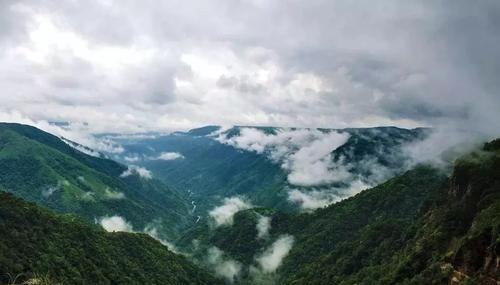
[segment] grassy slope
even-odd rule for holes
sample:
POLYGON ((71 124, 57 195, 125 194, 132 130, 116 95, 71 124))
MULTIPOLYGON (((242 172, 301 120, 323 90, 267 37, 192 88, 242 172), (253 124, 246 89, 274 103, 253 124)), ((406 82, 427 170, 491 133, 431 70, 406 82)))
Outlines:
POLYGON ((213 284, 219 284, 216 280, 204 271, 194 266, 183 257, 170 252, 166 247, 145 234, 118 233, 109 233, 72 215, 57 215, 48 210, 14 197, 10 194, 0 192, 0 283, 9 281, 6 274, 22 274, 20 280, 31 278, 35 274, 47 275, 53 280, 67 284, 213 284))
POLYGON ((74 150, 56 137, 32 127, 14 124, 0 124, 0 186, 7 191, 15 194, 29 201, 37 202, 62 213, 76 213, 91 221, 98 217, 109 215, 119 215, 124 217, 134 225, 137 230, 141 230, 148 224, 154 222, 161 231, 173 236, 179 228, 190 221, 187 202, 176 192, 156 180, 141 179, 137 174, 122 178, 120 174, 124 171, 125 167, 110 160, 92 157, 74 150), (120 193, 124 194, 124 198, 116 197, 120 193))

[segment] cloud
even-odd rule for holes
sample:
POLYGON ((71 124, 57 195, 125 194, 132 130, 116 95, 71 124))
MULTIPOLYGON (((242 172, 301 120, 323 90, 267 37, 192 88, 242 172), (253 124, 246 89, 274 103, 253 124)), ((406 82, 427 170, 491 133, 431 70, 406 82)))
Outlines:
POLYGON ((342 199, 335 193, 331 193, 327 191, 318 191, 316 190, 305 192, 299 190, 295 189, 288 192, 288 200, 294 203, 299 204, 302 209, 309 210, 320 208, 327 206, 336 202, 340 201, 342 199))
POLYGON ((58 180, 56 185, 47 186, 43 188, 42 187, 41 193, 44 198, 48 198, 54 194, 56 192, 62 190, 64 190, 64 187, 70 186, 70 185, 69 181, 65 180, 58 180))
POLYGON ((289 189, 288 192, 288 200, 293 203, 298 204, 301 208, 303 210, 307 211, 325 207, 329 205, 340 201, 351 196, 355 195, 361 191, 371 187, 371 185, 366 184, 360 180, 356 180, 351 182, 348 187, 344 188, 333 188, 318 190, 313 189, 309 190, 289 189))
POLYGON ((125 194, 121 192, 115 191, 113 191, 108 188, 106 188, 104 194, 105 198, 113 200, 125 199, 125 194))
POLYGON ((177 152, 162 152, 162 153, 158 155, 159 156, 153 159, 162 160, 170 160, 183 159, 184 157, 183 155, 177 152))
POLYGON ((56 191, 60 190, 60 186, 58 185, 56 186, 50 186, 43 189, 42 190, 42 195, 44 198, 48 198, 53 195, 56 191))
POLYGON ((81 196, 81 199, 85 201, 95 201, 95 193, 91 191, 86 191, 88 192, 84 192, 81 196))
POLYGON ((216 226, 225 225, 232 225, 234 215, 238 212, 247 209, 251 208, 251 204, 238 197, 233 197, 224 199, 224 204, 220 206, 216 207, 209 212, 210 217, 214 219, 216 226))
POLYGON ((272 273, 276 271, 276 270, 281 264, 283 260, 288 254, 292 248, 294 241, 294 237, 289 235, 282 235, 267 249, 261 255, 256 258, 257 263, 260 265, 262 272, 267 273, 272 273))
POLYGON ((444 128, 433 129, 430 133, 424 140, 414 142, 404 146, 403 150, 410 159, 407 163, 411 166, 421 163, 430 163, 438 167, 443 167, 448 166, 461 154, 472 151, 473 149, 487 141, 494 138, 494 136, 484 135, 472 129, 459 129, 447 127, 442 127, 444 128))
POLYGON ((114 216, 109 216, 103 217, 98 220, 99 223, 106 231, 111 232, 116 232, 114 231, 123 232, 133 232, 133 229, 131 224, 130 224, 122 217, 116 215, 114 216))
POLYGON ((220 276, 232 283, 237 279, 242 269, 242 265, 238 262, 234 260, 224 257, 224 252, 216 247, 210 247, 207 252, 207 260, 208 264, 214 268, 216 275, 220 276))
POLYGON ((142 159, 137 155, 130 155, 128 156, 124 156, 124 158, 123 159, 128 162, 137 162, 142 159))
POLYGON ((275 134, 267 134, 263 131, 255 128, 241 127, 239 135, 227 138, 227 134, 222 134, 216 139, 220 142, 242 149, 268 155, 271 160, 281 163, 281 167, 288 172, 288 180, 291 184, 303 186, 311 186, 325 184, 343 180, 347 174, 335 165, 331 156, 331 152, 344 144, 350 136, 346 133, 340 133, 335 131, 325 132, 315 129, 277 129, 275 134))
POLYGON ((268 237, 270 229, 271 229, 271 217, 261 216, 259 216, 256 226, 257 232, 258 230, 257 238, 259 238, 259 239, 268 237))
POLYGON ((150 171, 143 167, 136 166, 132 165, 131 165, 119 176, 122 177, 127 177, 131 175, 138 175, 143 178, 147 179, 151 179, 152 177, 152 175, 150 171))
MULTIPOLYGON (((0 59, 1 113, 17 112, 34 121, 66 121, 86 126, 89 132, 134 132, 188 128, 204 124, 273 125, 301 127, 344 127, 386 125, 410 126, 423 125, 428 126, 455 125, 489 134, 498 134, 495 123, 499 121, 498 71, 500 64, 498 31, 500 4, 495 1, 472 3, 468 1, 420 1, 409 4, 394 0, 362 1, 362 5, 343 0, 318 2, 296 1, 284 7, 275 2, 221 0, 217 5, 187 1, 138 2, 134 1, 29 1, 1 1, 0 12, 0 59), (209 16, 200 23, 198 10, 209 16)), ((96 150, 95 146, 70 138, 96 150)))
POLYGON ((143 232, 147 234, 153 238, 157 240, 164 245, 168 247, 169 250, 176 253, 180 253, 179 249, 172 243, 161 237, 159 233, 158 228, 153 224, 148 224, 143 231, 143 232))

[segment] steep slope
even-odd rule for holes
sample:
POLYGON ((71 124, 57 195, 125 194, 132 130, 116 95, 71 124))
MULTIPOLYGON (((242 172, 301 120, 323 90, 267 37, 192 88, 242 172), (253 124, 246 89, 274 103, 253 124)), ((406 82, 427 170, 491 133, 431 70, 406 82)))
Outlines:
POLYGON ((89 224, 73 215, 57 215, 48 210, 14 197, 9 193, 0 192, 0 283, 10 282, 8 274, 19 277, 19 282, 39 276, 65 284, 176 284, 219 284, 219 282, 204 271, 194 266, 183 257, 170 252, 167 248, 147 235, 117 232, 109 233, 97 226, 89 224))
POLYGON ((483 149, 457 159, 451 178, 447 178, 443 171, 427 166, 420 166, 371 189, 362 192, 348 199, 310 214, 287 214, 259 209, 242 211, 235 215, 233 224, 215 228, 209 225, 199 225, 203 230, 194 229, 185 235, 180 244, 196 252, 201 260, 209 247, 216 246, 230 258, 247 266, 240 276, 248 282, 256 281, 255 267, 264 270, 260 257, 274 243, 285 235, 293 237, 291 249, 280 262, 273 279, 279 284, 485 284, 498 284, 500 280, 500 139, 485 145, 483 149), (257 238, 257 224, 261 215, 272 218, 268 238, 262 239, 257 238), (196 240, 196 247, 192 247, 192 240, 196 240))
POLYGON ((135 230, 142 230, 147 227, 168 237, 175 236, 182 227, 192 222, 187 203, 180 194, 157 180, 141 177, 135 170, 127 171, 126 167, 110 160, 87 155, 74 149, 56 137, 29 126, 14 124, 0 124, 0 185, 3 189, 27 200, 39 203, 62 213, 75 213, 92 222, 108 216, 119 216, 131 223, 135 230))

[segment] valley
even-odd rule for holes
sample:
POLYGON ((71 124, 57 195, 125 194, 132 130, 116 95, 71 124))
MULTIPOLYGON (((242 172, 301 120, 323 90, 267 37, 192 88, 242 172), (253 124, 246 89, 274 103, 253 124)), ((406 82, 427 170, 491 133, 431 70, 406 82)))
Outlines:
MULTIPOLYGON (((457 160, 454 167, 438 167, 413 163, 405 148, 425 139, 428 130, 409 130, 389 128, 309 131, 289 130, 252 128, 252 132, 270 137, 271 142, 284 135, 285 144, 275 143, 259 146, 262 150, 252 150, 252 141, 245 145, 244 128, 238 127, 220 132, 214 127, 164 135, 146 139, 107 137, 125 149, 119 156, 105 153, 91 156, 77 150, 74 145, 30 126, 2 123, 0 131, 1 190, 66 215, 59 216, 32 204, 28 208, 41 214, 23 214, 24 223, 36 223, 33 215, 44 215, 61 223, 73 223, 98 236, 111 232, 111 237, 123 231, 124 238, 149 237, 148 246, 154 248, 137 250, 155 252, 164 247, 180 254, 169 253, 174 260, 187 257, 190 270, 208 271, 204 285, 229 282, 240 284, 422 284, 442 284, 460 272, 462 281, 486 283, 498 277, 498 268, 488 260, 497 256, 498 228, 498 168, 500 154, 497 140, 457 160), (330 159, 325 165, 326 171, 339 171, 341 166, 348 173, 339 180, 298 185, 290 174, 300 173, 301 169, 283 168, 284 163, 308 163, 298 159, 291 161, 292 157, 333 132, 349 134, 311 164, 330 159), (309 199, 322 192, 340 196, 340 200, 327 200, 324 204, 316 201, 313 209, 291 199, 292 187, 298 188, 309 199), (470 245, 481 243, 483 260, 470 258, 470 245), (366 188, 350 192, 346 190, 357 180, 363 181, 366 188), (279 148, 283 153, 279 160, 271 158, 279 148), (146 159, 163 155, 167 159, 146 159), (202 187, 204 177, 208 177, 206 187, 202 187), (131 162, 126 157, 141 157, 131 162), (119 163, 105 157, 114 157, 119 163), (361 166, 369 164, 372 169, 361 166)), ((60 248, 43 251, 44 246, 37 244, 38 256, 46 256, 44 263, 30 263, 31 257, 12 248, 3 255, 3 267, 16 274, 20 271, 33 278, 42 273, 58 280, 59 275, 70 278, 74 285, 89 281, 89 276, 75 275, 70 272, 83 272, 83 267, 61 267, 55 271, 54 254, 69 262, 69 256, 61 255, 60 248), (8 258, 14 255, 21 255, 20 264, 8 258)), ((7 204, 26 203, 5 194, 2 219, 6 229, 18 226, 10 225, 13 208, 6 208, 7 204)), ((112 277, 105 271, 95 282, 103 284, 112 277)), ((107 240, 103 244, 91 245, 107 252, 107 240)), ((81 241, 82 254, 89 250, 85 241, 81 241)), ((32 226, 22 226, 16 233, 29 231, 32 226)), ((54 232, 60 226, 56 225, 43 231, 54 232)), ((5 243, 12 238, 3 234, 5 243)))

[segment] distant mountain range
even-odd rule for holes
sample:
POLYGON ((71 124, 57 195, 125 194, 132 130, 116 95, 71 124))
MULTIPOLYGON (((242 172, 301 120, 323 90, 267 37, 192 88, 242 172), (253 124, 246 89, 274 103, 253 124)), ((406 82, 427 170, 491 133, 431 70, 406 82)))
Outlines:
POLYGON ((365 188, 375 185, 407 169, 411 164, 411 160, 405 152, 403 148, 426 137, 429 130, 421 128, 411 130, 392 127, 335 130, 331 129, 307 129, 263 127, 235 127, 224 129, 218 126, 209 126, 184 132, 177 132, 165 135, 129 136, 109 135, 105 137, 123 146, 124 152, 117 154, 107 154, 122 163, 141 166, 151 171, 154 177, 182 192, 188 193, 197 206, 197 213, 204 217, 207 211, 221 203, 223 197, 242 196, 254 205, 279 209, 286 211, 294 211, 301 207, 316 206, 301 204, 300 195, 309 196, 320 205, 325 205, 354 194, 365 188), (289 197, 293 190, 299 197, 289 197), (325 180, 320 179, 325 176, 332 176, 325 180))

